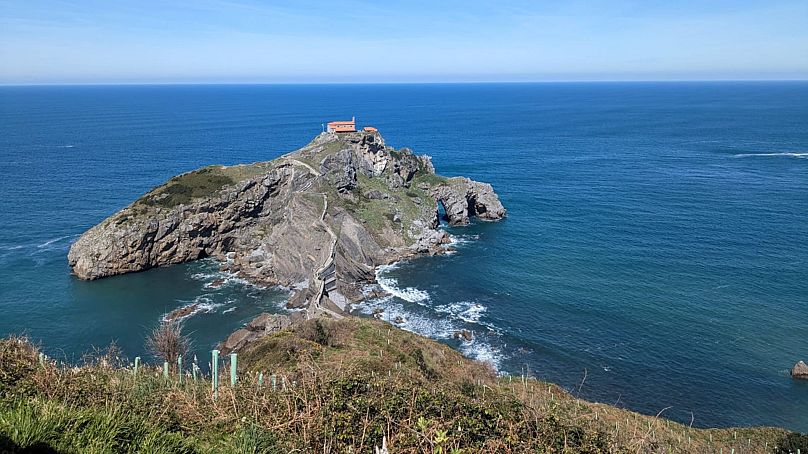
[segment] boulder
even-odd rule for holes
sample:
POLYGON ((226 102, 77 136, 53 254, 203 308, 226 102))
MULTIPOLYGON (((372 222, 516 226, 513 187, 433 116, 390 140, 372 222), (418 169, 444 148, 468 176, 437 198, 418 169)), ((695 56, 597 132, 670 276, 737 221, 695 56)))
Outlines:
POLYGON ((258 337, 256 333, 247 329, 243 328, 231 334, 220 346, 221 355, 227 355, 232 352, 237 351, 242 348, 250 342, 258 337))
POLYGON ((808 365, 804 361, 800 361, 792 368, 791 373, 792 378, 799 379, 804 379, 808 380, 808 365))

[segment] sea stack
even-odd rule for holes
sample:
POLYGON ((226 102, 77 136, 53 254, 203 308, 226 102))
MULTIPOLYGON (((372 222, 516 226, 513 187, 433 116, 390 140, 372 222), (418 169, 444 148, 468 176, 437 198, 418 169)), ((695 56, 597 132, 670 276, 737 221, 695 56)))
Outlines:
POLYGON ((792 368, 791 373, 792 378, 799 379, 803 379, 808 380, 808 365, 804 361, 800 361, 792 368))
POLYGON ((303 148, 270 161, 238 166, 211 166, 178 175, 84 233, 72 246, 68 255, 69 266, 78 278, 90 280, 210 257, 220 260, 224 268, 252 282, 265 285, 280 285, 293 289, 289 304, 340 316, 348 303, 363 299, 363 285, 374 281, 375 267, 418 254, 434 254, 445 251, 449 236, 439 228, 438 205, 442 204, 450 225, 466 225, 472 217, 491 222, 507 215, 491 185, 460 177, 448 178, 436 174, 430 156, 417 156, 407 148, 397 149, 387 146, 377 129, 348 132, 323 132, 303 148))

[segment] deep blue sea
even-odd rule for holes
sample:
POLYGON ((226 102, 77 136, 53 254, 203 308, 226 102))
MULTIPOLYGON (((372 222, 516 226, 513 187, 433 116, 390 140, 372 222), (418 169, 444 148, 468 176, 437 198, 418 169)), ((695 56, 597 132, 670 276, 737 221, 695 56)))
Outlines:
POLYGON ((505 221, 451 229, 457 253, 403 263, 380 271, 381 283, 396 295, 356 309, 365 313, 380 305, 389 319, 402 315, 405 328, 445 341, 470 356, 493 362, 501 371, 519 374, 524 370, 593 399, 653 414, 669 406, 663 415, 700 426, 775 425, 808 432, 808 382, 792 381, 787 371, 799 359, 808 360, 808 83, 638 83, 284 86, 114 86, 0 87, 0 335, 26 333, 54 356, 78 362, 84 352, 116 341, 130 357, 144 355, 143 339, 164 313, 195 300, 207 309, 186 320, 200 358, 221 338, 261 311, 281 311, 286 293, 281 289, 261 289, 234 278, 218 289, 209 285, 218 275, 215 262, 194 263, 90 282, 71 277, 65 258, 69 245, 79 234, 173 175, 211 163, 230 164, 271 159, 306 144, 327 120, 356 117, 360 124, 378 126, 388 144, 431 155, 440 174, 466 176, 493 184, 510 214, 505 221), (458 327, 473 330, 476 340, 464 345, 449 338, 458 327))

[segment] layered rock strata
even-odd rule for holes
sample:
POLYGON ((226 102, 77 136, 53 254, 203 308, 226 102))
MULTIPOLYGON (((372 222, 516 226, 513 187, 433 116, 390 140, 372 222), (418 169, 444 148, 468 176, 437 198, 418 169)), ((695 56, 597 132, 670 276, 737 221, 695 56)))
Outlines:
POLYGON ((89 280, 211 257, 221 261, 223 268, 257 284, 285 286, 294 289, 288 304, 338 316, 349 303, 362 299, 362 285, 373 281, 375 267, 416 254, 441 253, 450 239, 439 227, 438 204, 442 204, 449 225, 466 225, 473 216, 483 220, 501 220, 507 213, 490 185, 463 178, 445 178, 436 174, 429 156, 415 156, 410 150, 390 148, 376 131, 343 134, 323 133, 301 149, 271 161, 231 167, 210 166, 175 177, 84 233, 72 246, 67 257, 74 275, 89 280))

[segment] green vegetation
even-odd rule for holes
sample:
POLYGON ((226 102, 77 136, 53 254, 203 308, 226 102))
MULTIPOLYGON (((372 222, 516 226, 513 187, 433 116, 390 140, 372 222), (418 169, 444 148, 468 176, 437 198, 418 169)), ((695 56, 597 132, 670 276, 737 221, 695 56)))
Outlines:
POLYGON ((269 172, 273 165, 267 162, 232 166, 228 167, 222 166, 209 166, 173 177, 169 181, 153 190, 134 203, 152 207, 170 208, 183 204, 189 203, 193 200, 210 196, 221 190, 225 187, 236 183, 269 172))
POLYGON ((207 167, 174 177, 165 184, 147 194, 140 201, 146 205, 170 208, 182 204, 186 204, 195 199, 209 196, 226 186, 235 183, 233 179, 223 173, 219 167, 207 167))
POLYGON ((417 186, 420 184, 424 183, 434 187, 440 185, 449 183, 449 178, 434 174, 422 172, 418 172, 413 180, 413 186, 417 186))
POLYGON ((111 351, 80 367, 66 367, 49 360, 39 363, 37 348, 21 338, 0 340, 0 452, 151 452, 371 452, 385 436, 391 453, 541 452, 546 453, 726 452, 751 453, 794 451, 808 442, 804 436, 777 429, 694 429, 668 421, 578 399, 556 386, 527 377, 498 377, 485 365, 464 358, 449 347, 373 320, 351 318, 342 320, 316 319, 264 338, 239 355, 239 384, 232 388, 224 379, 215 400, 206 377, 196 382, 187 374, 182 385, 173 372, 167 381, 158 367, 142 367, 136 377, 128 363, 120 363, 111 351), (264 373, 263 384, 259 386, 256 373, 264 373))
POLYGON ((423 210, 432 211, 436 205, 434 199, 428 192, 413 185, 409 188, 403 187, 393 189, 388 186, 383 178, 372 178, 360 173, 357 177, 358 185, 353 194, 353 200, 348 200, 335 194, 329 198, 336 203, 341 204, 366 225, 373 234, 379 234, 387 227, 397 231, 403 231, 403 238, 409 242, 413 240, 408 235, 408 226, 416 219, 421 219, 423 210), (387 194, 388 198, 371 199, 367 195, 374 191, 383 194, 387 194), (397 213, 400 219, 395 223, 394 219, 397 213), (420 204, 415 202, 416 197, 420 200, 420 204))

